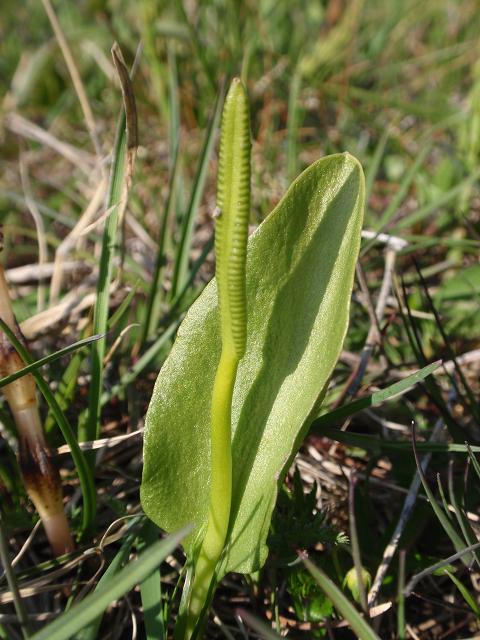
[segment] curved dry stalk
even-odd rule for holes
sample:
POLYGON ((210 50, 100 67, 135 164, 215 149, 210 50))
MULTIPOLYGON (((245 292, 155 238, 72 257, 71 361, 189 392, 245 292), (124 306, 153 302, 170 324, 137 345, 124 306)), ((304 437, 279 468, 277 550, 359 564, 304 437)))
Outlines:
MULTIPOLYGON (((9 405, 18 430, 19 446, 18 456, 21 475, 28 493, 42 520, 50 544, 55 555, 61 555, 73 550, 74 545, 63 504, 60 476, 52 460, 45 438, 40 418, 34 377, 28 374, 3 387, 3 393, 9 405)), ((0 331, 0 376, 5 377, 23 368, 25 364, 4 333, 0 331)), ((13 312, 3 266, 0 264, 0 317, 12 330, 20 341, 24 341, 13 312)))

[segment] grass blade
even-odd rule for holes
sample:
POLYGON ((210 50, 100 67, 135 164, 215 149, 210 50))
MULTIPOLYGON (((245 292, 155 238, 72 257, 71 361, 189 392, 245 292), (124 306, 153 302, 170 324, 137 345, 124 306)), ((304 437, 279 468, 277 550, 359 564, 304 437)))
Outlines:
MULTIPOLYGON (((419 329, 417 320, 413 316, 410 306, 405 283, 402 278, 402 295, 394 278, 394 287, 396 296, 400 306, 399 309, 410 344, 417 360, 423 367, 426 363, 426 357, 424 352, 422 336, 419 329), (402 309, 406 308, 406 315, 402 309)), ((468 439, 465 428, 452 416, 449 406, 444 401, 441 391, 434 378, 430 378, 425 381, 425 389, 429 397, 438 409, 454 442, 461 443, 468 439)))
MULTIPOLYGON (((389 452, 398 452, 411 450, 411 442, 389 441, 382 438, 378 437, 344 431, 325 425, 317 434, 348 445, 380 453, 382 451, 389 452)), ((473 453, 480 453, 480 446, 441 443, 421 442, 416 444, 416 448, 420 452, 442 453, 444 454, 453 453, 468 453, 469 448, 473 453)))
POLYGON ((160 278, 165 259, 165 248, 168 226, 173 206, 177 175, 179 164, 178 144, 174 144, 172 165, 169 182, 167 199, 164 208, 157 249, 157 253, 153 275, 148 298, 143 330, 142 343, 154 332, 158 323, 159 311, 159 300, 160 302, 159 289, 160 278))
MULTIPOLYGON (((83 453, 79 448, 77 440, 68 420, 58 404, 54 395, 38 370, 35 369, 31 372, 35 380, 40 391, 44 397, 61 430, 65 440, 71 450, 72 457, 76 467, 82 491, 83 499, 82 529, 85 531, 91 526, 96 508, 96 496, 92 473, 87 463, 83 453)), ((0 317, 0 327, 24 362, 28 365, 34 364, 28 351, 18 340, 7 324, 0 317)))
POLYGON ((398 640, 405 640, 406 636, 405 604, 405 596, 404 592, 405 582, 405 570, 406 552, 403 548, 399 554, 398 590, 397 592, 398 596, 397 611, 397 634, 398 640))
MULTIPOLYGON (((97 287, 97 293, 94 311, 93 330, 95 334, 106 333, 108 322, 110 287, 112 277, 113 259, 115 254, 117 229, 126 206, 129 188, 131 184, 138 141, 138 128, 136 104, 131 81, 119 45, 115 42, 112 48, 113 61, 120 81, 124 106, 118 123, 110 181, 107 199, 107 210, 110 210, 104 229, 97 287)), ((94 344, 92 351, 91 382, 89 397, 89 411, 88 420, 79 426, 79 437, 83 440, 91 440, 99 437, 99 424, 101 404, 101 393, 103 385, 103 364, 106 347, 104 339, 94 344)), ((142 52, 139 46, 132 70, 132 74, 142 52)), ((91 465, 95 459, 94 453, 89 459, 91 465)))
POLYGON ((122 301, 120 305, 108 320, 107 326, 109 330, 113 329, 120 320, 125 312, 129 308, 132 301, 137 291, 139 285, 139 281, 132 287, 132 288, 122 301))
MULTIPOLYGON (((454 484, 453 469, 453 460, 449 460, 448 484, 448 488, 450 500, 454 510, 455 515, 466 545, 472 545, 476 543, 477 539, 470 523, 459 503, 457 497, 454 484)), ((479 557, 477 553, 473 552, 477 565, 480 565, 479 557)))
MULTIPOLYGON (((165 632, 162 608, 162 601, 161 578, 160 569, 156 568, 140 585, 140 589, 145 627, 145 636, 146 640, 164 640, 165 636, 165 632)), ((138 547, 139 551, 144 549, 148 549, 155 543, 158 538, 159 529, 152 521, 148 521, 140 534, 141 543, 138 547)))
MULTIPOLYGON (((57 402, 62 411, 67 411, 71 405, 75 392, 78 387, 78 377, 82 366, 87 356, 84 352, 78 350, 70 361, 61 378, 58 384, 58 388, 54 395, 57 402)), ((51 433, 56 428, 56 421, 51 411, 49 411, 45 419, 44 428, 47 434, 51 433)))
MULTIPOLYGON (((459 535, 452 525, 450 519, 439 505, 436 500, 428 484, 419 459, 416 444, 415 425, 413 422, 412 429, 412 443, 415 460, 418 472, 427 497, 436 516, 452 543, 457 552, 461 552, 466 548, 466 544, 459 535)), ((473 558, 471 552, 468 555, 462 556, 462 561, 468 567, 471 563, 473 558)))
MULTIPOLYGON (((365 177, 365 192, 367 207, 368 211, 368 203, 372 192, 375 179, 379 171, 380 166, 386 147, 388 141, 390 137, 390 128, 386 127, 376 146, 375 150, 366 170, 365 177)), ((369 223, 369 217, 365 222, 367 227, 369 223)))
POLYGON ((306 558, 301 558, 307 569, 328 598, 332 601, 339 614, 348 622, 352 630, 360 640, 381 640, 342 592, 330 579, 325 573, 306 558))
MULTIPOLYGON (((93 332, 102 334, 106 334, 109 306, 109 291, 112 274, 113 259, 115 251, 115 241, 120 213, 120 204, 124 187, 126 171, 126 155, 127 147, 125 123, 125 116, 123 112, 118 126, 109 191, 106 208, 111 210, 105 225, 99 271, 99 277, 97 287, 97 296, 94 311, 93 332)), ((106 347, 105 340, 100 340, 92 346, 91 381, 89 395, 89 413, 88 420, 83 424, 79 425, 79 441, 88 441, 97 439, 100 414, 100 400, 103 381, 103 362, 106 347)))
POLYGON ((453 518, 450 512, 441 480, 440 474, 438 472, 437 475, 437 486, 441 502, 445 513, 449 520, 453 522, 453 518))
POLYGON ((195 214, 203 194, 209 161, 213 148, 216 133, 220 116, 223 94, 223 87, 218 92, 216 101, 211 119, 207 131, 196 174, 188 207, 182 222, 181 236, 176 258, 175 266, 172 284, 172 297, 175 297, 178 292, 184 285, 187 278, 189 256, 195 220, 195 214))
POLYGON ((298 102, 301 86, 301 76, 300 69, 297 67, 293 75, 290 87, 288 103, 287 138, 287 183, 290 184, 298 174, 298 166, 297 162, 298 158, 297 143, 298 134, 299 106, 298 102))
POLYGON ((394 397, 397 397, 409 391, 414 385, 423 380, 430 375, 441 366, 441 361, 437 361, 426 366, 402 380, 384 389, 375 392, 370 396, 356 400, 317 418, 312 424, 310 431, 322 434, 323 427, 336 423, 341 422, 350 416, 372 406, 380 404, 394 397))
POLYGON ((352 555, 356 577, 358 592, 358 600, 364 612, 368 615, 368 607, 366 587, 363 577, 364 569, 362 562, 361 550, 357 527, 357 521, 355 511, 355 487, 357 479, 354 473, 352 473, 349 480, 348 508, 349 514, 350 534, 352 555))
MULTIPOLYGON (((375 229, 378 234, 385 230, 409 191, 413 181, 418 174, 420 168, 431 149, 431 145, 426 145, 417 156, 412 164, 405 174, 396 193, 392 198, 386 210, 379 221, 375 225, 375 229)), ((372 247, 375 242, 376 238, 371 238, 362 249, 362 256, 372 247)))
POLYGON ((404 592, 406 597, 410 595, 419 581, 428 576, 463 557, 467 554, 480 548, 480 542, 479 542, 469 547, 467 547, 443 560, 436 563, 416 574, 412 577, 405 588, 404 592))
POLYGON ((167 537, 149 548, 148 552, 144 553, 137 559, 126 566, 116 574, 116 579, 103 585, 90 594, 80 603, 61 615, 53 622, 31 637, 31 640, 67 640, 96 618, 114 601, 120 598, 133 588, 136 584, 140 583, 175 549, 190 528, 185 528, 167 537))
MULTIPOLYGON (((450 340, 444 328, 441 318, 428 289, 427 283, 415 258, 413 256, 413 262, 419 278, 429 307, 435 318, 435 322, 444 342, 449 359, 453 361, 454 366, 458 376, 464 388, 468 402, 469 408, 478 423, 480 420, 480 414, 477 405, 478 403, 461 367, 459 365, 450 340)), ((453 376, 449 376, 453 387, 459 393, 457 385, 453 376)))
POLYGON ((177 311, 180 306, 183 299, 193 282, 200 268, 213 248, 214 244, 214 236, 212 235, 205 244, 199 257, 192 265, 187 279, 183 287, 171 301, 171 306, 170 313, 177 311))
POLYGON ((477 617, 480 618, 480 609, 472 596, 468 590, 456 576, 445 568, 445 573, 457 587, 465 601, 472 610, 477 617))
POLYGON ((101 406, 103 406, 113 397, 122 391, 126 386, 131 384, 157 355, 161 350, 170 340, 174 335, 178 327, 180 321, 177 319, 169 325, 162 335, 149 347, 135 363, 130 370, 123 375, 119 383, 110 388, 108 391, 104 391, 100 399, 101 406))
POLYGON ((471 447, 467 442, 466 445, 468 452, 469 458, 471 462, 479 480, 480 480, 480 464, 477 459, 473 454, 473 451, 471 447))
POLYGON ((255 616, 248 612, 242 609, 237 612, 239 617, 249 625, 259 636, 265 640, 277 640, 282 637, 272 630, 267 624, 260 620, 255 616))
MULTIPOLYGON (((96 587, 95 591, 106 586, 115 578, 122 567, 128 560, 129 554, 135 538, 135 534, 131 533, 126 537, 117 553, 100 579, 96 587)), ((76 640, 96 640, 102 619, 102 613, 89 626, 85 628, 76 636, 76 640)), ((139 520, 135 518, 131 523, 130 528, 139 520)))
POLYGON ((104 337, 101 335, 96 335, 80 340, 58 351, 48 355, 28 365, 14 373, 1 379, 0 380, 0 388, 16 380, 29 373, 32 373, 45 365, 57 360, 62 357, 80 349, 85 346, 90 344, 104 337))
POLYGON ((457 198, 463 191, 474 183, 480 176, 480 169, 477 169, 461 182, 446 192, 444 193, 433 202, 427 204, 416 211, 410 213, 392 227, 391 231, 397 231, 413 225, 423 220, 439 209, 449 204, 457 198))
POLYGON ((13 596, 13 601, 15 609, 22 631, 23 637, 28 639, 30 630, 29 620, 27 614, 18 586, 14 572, 10 561, 7 537, 2 519, 0 514, 0 558, 7 581, 8 586, 13 596))

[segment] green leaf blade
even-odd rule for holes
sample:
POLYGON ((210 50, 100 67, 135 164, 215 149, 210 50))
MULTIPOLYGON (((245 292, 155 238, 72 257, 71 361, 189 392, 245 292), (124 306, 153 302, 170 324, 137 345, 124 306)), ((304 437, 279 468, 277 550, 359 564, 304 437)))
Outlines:
MULTIPOLYGON (((326 386, 341 349, 347 327, 350 300, 363 216, 364 180, 360 164, 348 154, 340 154, 317 161, 297 179, 276 208, 249 240, 247 263, 247 309, 248 321, 246 354, 239 367, 232 408, 233 494, 229 549, 222 571, 251 572, 262 565, 266 557, 266 539, 277 492, 278 481, 298 447, 326 386)), ((219 325, 216 284, 213 280, 191 308, 178 332, 177 340, 158 378, 146 420, 144 473, 142 485, 142 503, 147 514, 162 528, 171 531, 188 522, 194 522, 194 530, 187 543, 187 552, 207 522, 209 491, 209 420, 212 385, 220 353, 219 325)))

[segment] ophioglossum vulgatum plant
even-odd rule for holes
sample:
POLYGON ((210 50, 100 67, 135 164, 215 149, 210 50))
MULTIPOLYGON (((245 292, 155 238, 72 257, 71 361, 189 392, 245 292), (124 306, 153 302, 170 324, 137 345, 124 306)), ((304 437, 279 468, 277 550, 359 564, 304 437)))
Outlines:
MULTIPOLYGON (((28 373, 1 388, 13 415, 18 434, 18 457, 20 469, 26 489, 42 520, 46 534, 55 555, 61 555, 73 550, 74 546, 68 522, 64 510, 60 477, 51 457, 45 438, 40 417, 36 393, 36 385, 32 374, 28 373)), ((0 328, 0 377, 4 378, 24 368, 25 364, 4 332, 0 328)), ((3 267, 0 263, 0 318, 14 333, 18 341, 25 342, 14 315, 3 267)), ((0 251, 3 245, 3 238, 0 230, 0 251)))
POLYGON ((231 413, 232 399, 238 366, 245 352, 247 324, 246 285, 246 260, 250 203, 250 124, 248 98, 240 79, 234 78, 226 98, 222 116, 217 193, 218 210, 215 233, 216 275, 220 307, 221 356, 216 373, 211 402, 211 481, 208 523, 196 562, 188 615, 186 637, 190 637, 211 592, 215 587, 215 574, 227 541, 232 495, 231 413))

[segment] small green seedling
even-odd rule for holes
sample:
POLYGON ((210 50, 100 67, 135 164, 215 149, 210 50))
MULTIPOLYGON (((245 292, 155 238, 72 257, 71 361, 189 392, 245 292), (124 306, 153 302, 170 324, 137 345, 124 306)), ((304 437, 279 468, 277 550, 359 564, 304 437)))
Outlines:
POLYGON ((246 242, 250 203, 250 143, 248 101, 240 80, 234 80, 226 99, 222 121, 215 248, 217 260, 216 276, 189 310, 179 330, 177 339, 158 377, 146 419, 143 480, 141 489, 142 505, 149 518, 169 533, 191 522, 193 531, 184 541, 189 570, 176 631, 176 638, 200 638, 208 608, 216 586, 227 572, 252 573, 262 567, 268 552, 266 541, 278 489, 310 423, 317 413, 346 334, 355 266, 359 249, 364 203, 364 176, 358 161, 347 153, 322 158, 303 172, 271 214, 246 242))

